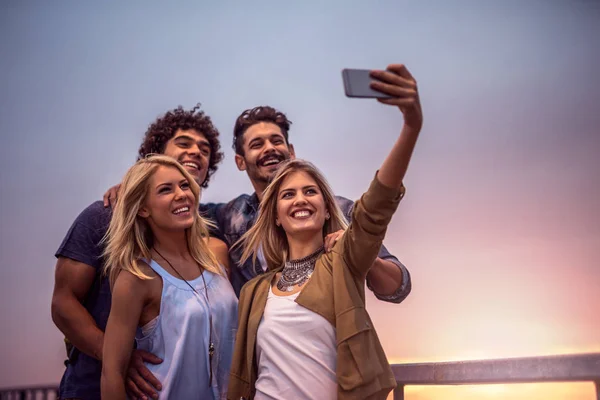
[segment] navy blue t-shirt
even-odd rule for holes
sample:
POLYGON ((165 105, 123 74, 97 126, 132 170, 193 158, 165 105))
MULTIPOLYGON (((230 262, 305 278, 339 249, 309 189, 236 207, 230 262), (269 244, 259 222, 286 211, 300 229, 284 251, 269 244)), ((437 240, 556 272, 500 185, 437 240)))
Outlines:
MULTIPOLYGON (((102 255, 104 249, 100 243, 108 228, 111 216, 111 207, 105 208, 102 201, 96 201, 83 210, 73 223, 56 253, 55 257, 66 257, 88 265, 95 269, 95 279, 84 301, 84 306, 93 318, 100 330, 104 331, 110 310, 111 298, 109 283, 102 273, 104 262, 102 255)), ((59 398, 79 398, 85 400, 100 400, 101 362, 74 348, 69 358, 68 364, 60 384, 59 393, 59 398)))

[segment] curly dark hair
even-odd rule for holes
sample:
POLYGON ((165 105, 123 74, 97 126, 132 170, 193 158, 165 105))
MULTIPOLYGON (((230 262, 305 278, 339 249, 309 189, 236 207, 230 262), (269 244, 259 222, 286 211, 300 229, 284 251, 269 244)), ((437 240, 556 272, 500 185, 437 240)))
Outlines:
POLYGON ((197 105, 190 110, 184 110, 181 105, 176 108, 167 112, 153 123, 149 127, 145 134, 144 139, 138 151, 138 160, 152 153, 163 153, 167 142, 175 135, 178 130, 194 130, 204 135, 210 144, 211 151, 206 179, 200 186, 206 188, 212 175, 218 168, 217 164, 221 162, 223 158, 223 154, 220 150, 219 132, 213 124, 210 118, 201 109, 201 104, 197 102, 197 105))
POLYGON ((262 122, 269 122, 279 126, 284 136, 287 145, 289 145, 288 134, 292 122, 288 120, 285 114, 270 106, 259 106, 245 110, 237 119, 234 128, 234 135, 232 148, 237 152, 235 153, 244 156, 243 143, 243 136, 246 130, 253 125, 262 122))

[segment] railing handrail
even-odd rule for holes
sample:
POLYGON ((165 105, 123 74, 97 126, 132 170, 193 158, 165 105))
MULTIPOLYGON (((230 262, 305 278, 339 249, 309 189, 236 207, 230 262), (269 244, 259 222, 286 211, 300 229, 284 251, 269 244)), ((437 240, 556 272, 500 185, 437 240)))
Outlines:
POLYGON ((509 383, 594 381, 600 380, 600 353, 577 354, 482 360, 447 362, 417 363, 407 364, 393 364, 392 369, 399 385, 447 385, 509 383))

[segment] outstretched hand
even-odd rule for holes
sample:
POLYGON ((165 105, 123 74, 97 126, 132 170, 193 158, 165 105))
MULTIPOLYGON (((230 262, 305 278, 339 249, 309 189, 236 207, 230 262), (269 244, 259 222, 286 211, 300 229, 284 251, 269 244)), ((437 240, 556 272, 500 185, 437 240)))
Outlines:
POLYGON ((404 64, 390 64, 385 71, 379 70, 375 70, 371 71, 371 76, 379 81, 371 81, 371 88, 378 91, 393 97, 390 98, 378 99, 378 101, 384 104, 396 106, 400 109, 403 114, 405 123, 410 128, 420 131, 423 123, 423 118, 416 81, 404 64))

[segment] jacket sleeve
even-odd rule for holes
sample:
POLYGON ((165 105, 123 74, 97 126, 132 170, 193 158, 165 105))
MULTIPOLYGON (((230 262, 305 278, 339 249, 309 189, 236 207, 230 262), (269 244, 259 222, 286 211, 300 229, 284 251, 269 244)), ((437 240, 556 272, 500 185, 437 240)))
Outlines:
MULTIPOLYGON (((406 266, 399 261, 397 257, 390 253, 384 244, 382 244, 379 251, 378 256, 380 259, 388 261, 396 265, 402 273, 402 284, 395 293, 387 295, 380 294, 375 291, 370 284, 369 280, 367 278, 367 286, 379 300, 397 304, 402 302, 411 292, 412 286, 410 274, 406 266)), ((336 196, 336 200, 348 222, 352 221, 352 215, 354 207, 354 202, 344 197, 336 196)))
POLYGON ((350 225, 343 237, 339 246, 346 263, 354 275, 364 280, 373 262, 380 252, 387 227, 405 192, 404 185, 399 189, 386 187, 378 181, 376 175, 368 189, 354 205, 350 225))

